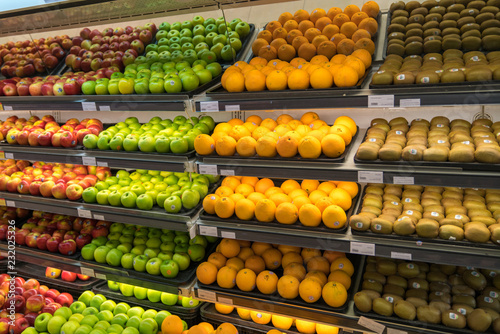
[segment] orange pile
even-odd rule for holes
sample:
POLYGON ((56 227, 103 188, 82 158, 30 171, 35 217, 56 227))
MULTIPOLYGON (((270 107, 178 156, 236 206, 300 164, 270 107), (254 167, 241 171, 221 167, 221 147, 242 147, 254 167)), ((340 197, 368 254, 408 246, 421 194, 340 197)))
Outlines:
POLYGON ((215 333, 234 334, 238 334, 238 331, 235 326, 229 323, 222 323, 216 330, 209 322, 202 322, 187 329, 187 325, 179 316, 175 315, 168 315, 163 321, 159 333, 164 334, 210 334, 215 333))
POLYGON ((279 245, 230 239, 222 239, 215 252, 210 255, 207 261, 199 265, 196 272, 198 280, 203 284, 209 285, 214 283, 223 288, 231 289, 236 287, 241 290, 249 292, 257 289, 261 294, 270 295, 276 292, 284 299, 294 299, 300 296, 302 300, 308 303, 314 303, 322 298, 325 303, 332 307, 340 307, 344 305, 347 299, 347 291, 351 285, 351 278, 354 273, 354 267, 350 260, 342 252, 326 251, 322 252, 316 249, 309 249, 292 246, 279 245), (283 276, 279 277, 272 271, 283 267, 283 276))
POLYGON ((194 147, 197 153, 201 155, 211 155, 214 151, 221 156, 231 156, 236 153, 244 157, 251 157, 257 155, 263 157, 273 157, 278 155, 282 157, 289 158, 297 156, 307 159, 316 159, 322 154, 330 158, 335 158, 344 153, 346 147, 351 141, 357 130, 356 123, 350 118, 346 116, 341 116, 336 119, 333 126, 329 126, 326 122, 322 121, 315 112, 306 112, 299 121, 286 114, 279 116, 276 121, 270 118, 262 119, 256 115, 249 116, 244 123, 241 119, 233 119, 225 123, 220 123, 216 126, 212 135, 200 134, 195 138, 194 147))
POLYGON ((278 59, 286 61, 290 61, 297 56, 309 61, 316 55, 322 55, 330 59, 336 54, 349 55, 355 50, 361 49, 366 50, 372 55, 376 49, 372 39, 378 29, 378 24, 376 18, 379 12, 379 5, 373 1, 368 1, 362 6, 361 11, 357 5, 349 5, 343 10, 335 6, 326 11, 320 8, 315 9, 310 13, 302 9, 297 11, 293 14, 286 12, 281 14, 277 21, 272 21, 267 24, 265 29, 260 32, 252 45, 253 54, 268 60, 278 59))

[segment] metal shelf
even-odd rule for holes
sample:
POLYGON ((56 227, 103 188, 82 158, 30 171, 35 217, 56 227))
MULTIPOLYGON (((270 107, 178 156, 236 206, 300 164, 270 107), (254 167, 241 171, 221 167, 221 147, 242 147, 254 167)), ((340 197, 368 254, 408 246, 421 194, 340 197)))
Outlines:
POLYGON ((197 158, 198 170, 208 167, 202 165, 216 165, 218 175, 258 176, 257 177, 329 180, 384 183, 388 184, 411 183, 422 185, 435 185, 455 187, 488 188, 500 188, 500 168, 496 171, 464 170, 460 168, 415 166, 410 162, 401 166, 358 164, 354 164, 354 157, 358 148, 364 137, 367 129, 361 129, 355 141, 351 142, 352 147, 348 153, 344 163, 318 163, 301 160, 296 162, 260 159, 240 159, 204 157, 197 158), (381 182, 365 180, 366 172, 373 172, 378 173, 369 177, 377 176, 381 182))
POLYGON ((37 210, 79 217, 133 224, 156 228, 183 231, 187 231, 188 227, 187 225, 197 213, 196 211, 192 216, 187 216, 165 213, 163 209, 150 211, 120 207, 115 207, 106 205, 92 204, 76 201, 62 200, 51 198, 46 198, 39 196, 23 195, 15 193, 4 192, 0 192, 0 198, 4 199, 6 206, 23 208, 33 210, 37 210))
POLYGON ((19 160, 42 161, 47 162, 73 164, 79 164, 117 168, 131 169, 166 170, 174 172, 185 172, 194 171, 194 158, 190 158, 186 156, 179 156, 164 154, 155 154, 136 152, 129 152, 106 150, 107 151, 93 150, 83 150, 56 148, 48 148, 39 146, 33 147, 29 146, 9 145, 2 145, 0 148, 4 152, 5 158, 19 160))
MULTIPOLYGON (((128 274, 129 273, 121 268, 117 268, 91 261, 81 261, 69 258, 60 254, 56 253, 51 254, 46 252, 41 252, 36 249, 31 249, 27 247, 16 248, 16 260, 19 261, 45 267, 55 267, 60 269, 88 275, 101 279, 108 280, 156 289, 166 292, 184 295, 189 297, 195 280, 185 285, 177 286, 161 282, 161 279, 146 280, 142 278, 137 278, 128 274)), ((7 243, 0 243, 0 251, 7 252, 7 243)))

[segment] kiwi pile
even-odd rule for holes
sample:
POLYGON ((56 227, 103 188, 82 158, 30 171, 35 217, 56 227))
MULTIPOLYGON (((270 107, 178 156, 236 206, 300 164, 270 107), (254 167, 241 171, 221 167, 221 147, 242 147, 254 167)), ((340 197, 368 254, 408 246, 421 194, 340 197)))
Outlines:
POLYGON ((500 164, 500 122, 495 123, 487 119, 477 119, 471 123, 466 120, 458 119, 451 121, 447 117, 437 116, 430 121, 423 119, 415 119, 409 124, 405 118, 398 117, 388 121, 381 118, 377 118, 371 121, 371 126, 367 131, 365 141, 360 145, 356 154, 356 159, 360 160, 371 161, 379 159, 385 161, 417 161, 471 163, 476 162, 495 164, 500 164))
POLYGON ((438 53, 452 49, 470 51, 493 51, 500 50, 500 0, 490 0, 486 1, 478 0, 427 0, 422 3, 415 1, 405 3, 401 1, 394 3, 390 6, 391 20, 388 30, 388 38, 387 55, 393 54, 401 56, 408 55, 418 55, 430 53, 438 53))
POLYGON ((429 324, 442 325, 456 329, 470 329, 476 332, 491 332, 500 333, 500 271, 451 266, 371 257, 367 257, 367 262, 360 291, 354 295, 354 302, 358 310, 365 313, 373 312, 386 317, 398 317, 405 320, 415 320, 429 324))
POLYGON ((392 234, 404 236, 416 236, 426 238, 434 238, 457 241, 466 240, 477 243, 486 243, 490 241, 500 246, 500 189, 472 189, 446 188, 435 186, 395 185, 371 184, 365 188, 361 210, 359 214, 350 217, 350 225, 352 230, 361 231, 371 231, 378 234, 392 234))
POLYGON ((500 51, 495 51, 485 54, 479 51, 470 51, 464 54, 461 50, 449 49, 442 54, 438 53, 429 53, 423 56, 417 55, 408 56, 404 58, 398 55, 393 54, 387 56, 383 64, 373 76, 371 85, 394 85, 451 83, 466 82, 480 82, 494 80, 500 80, 500 51))

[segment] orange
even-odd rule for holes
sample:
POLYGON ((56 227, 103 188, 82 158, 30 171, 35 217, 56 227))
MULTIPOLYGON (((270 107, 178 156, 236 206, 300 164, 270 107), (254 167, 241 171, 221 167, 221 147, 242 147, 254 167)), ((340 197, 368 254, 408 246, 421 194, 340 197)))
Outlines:
POLYGON ((345 211, 349 210, 352 205, 352 199, 350 193, 343 189, 338 187, 331 192, 329 196, 333 201, 335 204, 339 206, 345 211))
POLYGON ((355 44, 351 39, 345 38, 346 39, 342 39, 337 45, 337 52, 340 54, 349 55, 353 52, 355 48, 355 44))
POLYGON ((303 114, 300 120, 303 124, 308 125, 312 123, 313 121, 318 120, 320 119, 318 114, 314 112, 305 112, 307 113, 303 114))
POLYGON ((225 256, 218 252, 215 252, 211 254, 207 260, 209 262, 215 265, 217 268, 218 269, 222 268, 226 264, 227 260, 225 256))
POLYGON ((300 264, 301 263, 303 262, 301 255, 296 252, 292 252, 289 252, 283 255, 282 260, 282 267, 285 268, 290 264, 295 262, 300 264))
MULTIPOLYGON (((255 66, 258 65, 267 65, 267 60, 261 57, 253 57, 249 63, 249 65, 255 66)), ((263 30, 262 32, 266 31, 267 30, 263 30)))
POLYGON ((322 287, 328 282, 326 274, 323 272, 315 270, 316 271, 309 271, 306 276, 306 278, 310 278, 317 281, 321 286, 322 287))
POLYGON ((219 218, 227 218, 231 217, 234 213, 234 207, 235 203, 228 197, 222 197, 218 199, 217 199, 214 206, 215 212, 219 218))
POLYGON ((238 125, 242 125, 244 124, 243 120, 236 118, 234 118, 230 120, 229 119, 228 123, 233 126, 233 127, 238 125))
POLYGON ((283 203, 291 203, 291 198, 287 195, 283 193, 276 192, 269 196, 268 198, 275 203, 276 207, 283 203))
POLYGON ((259 273, 256 280, 256 285, 259 291, 264 294, 272 294, 276 292, 278 279, 277 275, 274 272, 266 270, 259 273))
POLYGON ((283 90, 287 88, 287 84, 288 78, 285 72, 279 70, 275 70, 275 71, 270 72, 266 78, 265 79, 265 84, 268 90, 283 90))
POLYGON ((321 256, 321 251, 317 249, 307 248, 303 248, 301 252, 301 255, 304 260, 305 263, 307 264, 308 261, 313 258, 319 256, 321 256))
POLYGON ((230 323, 224 323, 220 325, 214 333, 217 334, 238 334, 238 331, 234 325, 230 323))
POLYGON ((271 222, 274 220, 275 216, 276 206, 274 202, 272 200, 268 199, 261 199, 256 203, 255 208, 255 216, 258 221, 263 222, 271 222))
POLYGON ((251 318, 255 323, 264 325, 269 323, 271 320, 272 316, 270 313, 266 313, 259 311, 250 311, 251 318))
POLYGON ((260 126, 265 127, 272 131, 278 125, 276 121, 272 119, 268 118, 266 118, 261 122, 260 126))
POLYGON ((241 178, 241 184, 247 184, 252 186, 253 188, 259 180, 257 177, 251 177, 245 176, 241 178))
POLYGON ((309 127, 313 130, 317 130, 321 128, 322 127, 327 125, 327 123, 322 120, 320 120, 318 119, 309 124, 309 127))
POLYGON ((357 26, 358 26, 360 22, 364 19, 370 17, 364 12, 357 12, 351 16, 351 22, 352 22, 357 26))
POLYGON ((223 156, 233 156, 236 150, 236 141, 233 137, 227 136, 222 136, 224 137, 219 138, 216 143, 216 151, 218 155, 223 156))
POLYGON ((255 124, 250 122, 246 122, 242 125, 247 128, 250 132, 251 133, 257 128, 259 127, 255 124))
POLYGON ((343 63, 347 57, 346 56, 341 54, 336 54, 330 61, 330 63, 337 64, 343 64, 343 63))
POLYGON ((299 294, 302 299, 303 300, 308 303, 313 303, 317 301, 318 301, 321 296, 321 291, 322 289, 320 284, 317 280, 310 278, 306 278, 300 283, 299 288, 299 294))
POLYGON ((292 121, 294 120, 293 117, 287 114, 283 114, 277 117, 276 122, 279 124, 277 125, 283 124, 287 124, 292 121))
POLYGON ((182 320, 176 315, 168 315, 163 321, 161 325, 161 332, 167 334, 181 334, 184 329, 184 326, 182 320))
POLYGON ((345 226, 347 218, 346 219, 346 214, 343 208, 337 205, 330 205, 323 211, 322 216, 323 223, 328 227, 330 228, 337 229, 343 228, 345 226))
POLYGON ((265 89, 266 87, 266 76, 258 70, 252 70, 246 74, 244 85, 245 83, 245 88, 249 91, 261 91, 265 89))
POLYGON ((223 132, 227 133, 232 129, 232 125, 228 123, 221 123, 217 124, 213 131, 215 133, 219 132, 223 132))
POLYGON ((348 38, 350 39, 357 30, 358 29, 355 23, 351 22, 345 22, 340 29, 340 33, 346 36, 346 38, 348 38))
POLYGON ((284 12, 279 16, 278 21, 279 22, 283 25, 284 25, 286 21, 293 19, 293 15, 292 14, 288 12, 284 12))
POLYGON ((326 56, 322 55, 317 55, 313 57, 310 62, 311 64, 320 65, 321 65, 328 62, 329 60, 326 56))
POLYGON ((258 274, 264 270, 265 270, 265 263, 263 259, 260 256, 256 255, 251 255, 245 262, 245 268, 251 269, 254 273, 258 274))
POLYGON ((295 253, 299 254, 301 250, 301 248, 297 246, 283 245, 278 245, 277 247, 283 255, 285 255, 292 252, 295 253))
POLYGON ((208 334, 211 334, 214 330, 213 326, 209 323, 207 322, 202 322, 197 325, 203 328, 207 331, 208 334))
POLYGON ((275 128, 273 132, 277 133, 279 135, 277 136, 282 136, 289 131, 293 130, 291 128, 291 127, 286 124, 280 124, 275 128))
POLYGON ((289 194, 289 196, 292 200, 300 196, 308 196, 307 192, 300 188, 300 186, 299 184, 299 188, 291 191, 289 194))
POLYGON ((317 190, 313 190, 309 195, 309 197, 312 202, 312 203, 316 205, 316 201, 317 202, 321 199, 328 196, 328 194, 327 194, 323 191, 316 189, 317 190))
POLYGON ((339 135, 344 141, 346 146, 349 145, 352 139, 352 135, 350 130, 344 125, 340 124, 336 124, 336 125, 331 126, 329 130, 329 133, 339 135))
POLYGON ((316 330, 316 323, 309 321, 302 320, 296 319, 296 327, 299 332, 305 334, 314 334, 316 330))
POLYGON ((353 182, 341 181, 337 186, 338 188, 342 188, 343 189, 349 193, 352 199, 357 195, 359 190, 358 187, 357 183, 353 182))
POLYGON ((239 308, 237 307, 236 309, 238 314, 241 319, 246 320, 251 320, 250 311, 249 309, 239 308))
MULTIPOLYGON (((312 21, 308 20, 304 20, 299 23, 298 26, 297 30, 299 30, 303 35, 308 30, 315 27, 314 23, 312 21)), ((293 44, 293 39, 292 41, 292 46, 293 44)), ((299 49, 294 46, 294 48, 299 49)), ((297 35, 296 37, 298 37, 297 35)))
POLYGON ((370 17, 375 18, 378 16, 380 9, 379 5, 374 1, 369 1, 365 3, 364 3, 361 10, 369 15, 370 17))
POLYGON ((278 280, 277 287, 278 292, 280 296, 286 299, 294 299, 298 296, 299 292, 299 285, 300 283, 296 276, 289 275, 284 275, 278 280))
POLYGON ((293 30, 298 29, 298 22, 292 19, 290 19, 283 24, 283 28, 284 28, 289 32, 293 30))
POLYGON ((252 134, 250 132, 245 126, 241 125, 235 125, 228 134, 231 137, 235 139, 235 141, 237 141, 244 137, 249 136, 252 134))
POLYGON ((248 195, 247 199, 251 200, 255 204, 261 199, 268 198, 263 194, 258 192, 254 192, 249 195, 248 195))
POLYGON ((350 277, 345 271, 341 270, 335 270, 329 274, 328 278, 328 282, 333 281, 341 283, 346 289, 347 290, 350 288, 351 284, 351 279, 350 277))
POLYGON ((354 14, 360 11, 359 7, 355 5, 348 5, 344 10, 343 12, 351 18, 354 14))
POLYGON ((197 136, 196 137, 194 141, 194 147, 197 153, 201 155, 209 155, 213 153, 215 149, 215 143, 214 141, 209 135, 205 134, 201 134, 197 136))
POLYGON ((284 193, 282 189, 278 187, 272 187, 268 189, 267 189, 265 193, 264 193, 267 198, 274 194, 279 193, 283 194, 284 193))
POLYGON ((283 26, 282 25, 279 21, 269 21, 266 26, 266 30, 270 31, 272 34, 274 30, 279 28, 283 26))
POLYGON ((320 183, 317 189, 320 190, 321 190, 328 194, 334 189, 336 188, 336 186, 333 182, 327 181, 320 183))
POLYGON ((334 35, 339 33, 340 31, 339 27, 333 24, 329 24, 323 28, 322 33, 324 35, 329 39, 331 39, 334 35))
POLYGON ((226 257, 226 258, 230 258, 235 257, 237 256, 240 250, 240 246, 238 242, 238 241, 231 239, 223 239, 220 243, 220 253, 226 257))
MULTIPOLYGON (((370 17, 361 21, 358 26, 359 29, 363 29, 367 30, 373 37, 375 35, 378 29, 378 24, 377 22, 374 18, 370 17)), ((226 80, 226 84, 227 86, 227 82, 226 80)))
POLYGON ((244 91, 245 87, 245 80, 244 75, 240 73, 235 71, 230 73, 227 77, 225 81, 225 87, 228 92, 240 92, 244 91))
POLYGON ((306 270, 301 261, 300 263, 298 262, 293 262, 287 265, 284 269, 284 270, 283 274, 292 276, 296 278, 300 281, 301 281, 305 278, 306 274, 306 270))
POLYGON ((350 260, 346 257, 340 257, 342 258, 338 258, 332 262, 330 269, 330 271, 338 270, 342 270, 346 272, 351 278, 354 273, 354 268, 350 260))
POLYGON ((322 294, 323 299, 329 306, 334 307, 340 307, 344 305, 347 300, 347 291, 345 287, 341 283, 333 281, 330 281, 323 287, 322 294))
POLYGON ((284 202, 280 204, 279 204, 276 210, 276 219, 279 223, 284 224, 290 225, 295 223, 298 219, 298 211, 297 207, 293 204, 288 202, 284 202))
POLYGON ((339 13, 341 14, 337 14, 332 20, 332 23, 340 28, 341 28, 343 24, 350 21, 350 17, 344 13, 339 13))
POLYGON ((206 196, 205 197, 203 201, 203 209, 209 214, 215 214, 215 204, 216 200, 220 198, 218 195, 214 194, 210 194, 206 196))
POLYGON ((225 288, 231 289, 232 288, 236 285, 236 279, 237 271, 233 268, 228 266, 224 266, 218 271, 217 276, 217 283, 220 287, 225 288))
POLYGON ((345 66, 349 66, 353 68, 357 71, 358 75, 359 80, 360 79, 364 76, 365 72, 365 66, 364 64, 359 58, 351 56, 347 56, 346 61, 344 63, 345 66))
POLYGON ((243 199, 239 201, 238 201, 235 206, 235 213, 238 218, 242 220, 249 220, 253 219, 255 210, 255 206, 254 202, 248 199, 243 199))
POLYGON ((300 185, 297 181, 293 180, 289 179, 291 180, 286 180, 285 183, 284 181, 280 187, 284 192, 286 194, 290 194, 293 190, 300 189, 300 185))
MULTIPOLYGON (((360 40, 365 38, 370 39, 371 39, 371 35, 367 30, 358 28, 358 29, 352 36, 352 38, 353 42, 357 43, 360 40)), ((371 59, 371 55, 370 53, 370 57, 371 59)))
POLYGON ((310 17, 308 12, 306 10, 300 9, 294 13, 294 17, 293 17, 296 21, 300 23, 301 21, 305 20, 309 20, 310 17))
POLYGON ((274 183, 271 179, 267 178, 262 178, 257 182, 255 186, 255 190, 256 192, 265 193, 269 188, 274 187, 274 183))
POLYGON ((299 212, 299 219, 301 223, 305 226, 319 226, 321 223, 321 211, 313 204, 304 204, 300 207, 299 212))
POLYGON ((342 257, 345 257, 345 253, 344 252, 332 251, 327 250, 323 252, 323 257, 327 258, 331 264, 335 259, 342 257))
POLYGON ((323 152, 327 157, 334 158, 338 157, 344 153, 345 149, 345 143, 343 139, 339 135, 335 134, 328 134, 322 139, 321 143, 323 152))
POLYGON ((224 178, 221 184, 221 186, 228 187, 232 190, 234 191, 236 188, 236 187, 240 185, 241 183, 239 179, 233 176, 228 176, 224 178))
POLYGON ((357 50, 364 50, 368 51, 370 55, 373 55, 375 51, 375 45, 374 43, 371 39, 367 38, 361 38, 355 43, 354 47, 354 51, 357 50))
POLYGON ((272 322, 273 326, 280 329, 287 330, 291 327, 294 321, 294 319, 292 318, 274 314, 272 316, 272 322))
MULTIPOLYGON (((225 84, 227 79, 229 76, 231 74, 235 72, 240 73, 241 71, 240 69, 233 66, 231 66, 225 71, 221 78, 221 83, 223 88, 226 89, 227 89, 225 84)), ((258 39, 260 40, 253 43, 252 47, 259 47, 259 45, 263 45, 266 44, 267 46, 267 41, 263 39, 258 39)))
POLYGON ((298 148, 299 153, 302 158, 311 159, 316 159, 320 156, 322 151, 321 148, 321 142, 316 138, 312 136, 305 136, 300 140, 298 148))
POLYGON ((268 136, 263 136, 257 140, 256 148, 256 152, 259 156, 266 157, 272 157, 276 156, 277 153, 276 148, 276 140, 268 136))
POLYGON ((351 55, 356 57, 362 61, 365 66, 366 70, 367 69, 371 66, 372 60, 372 58, 370 52, 365 49, 356 49, 351 55))
POLYGON ((319 30, 323 32, 324 28, 327 26, 332 24, 332 20, 328 17, 327 18, 326 16, 319 19, 315 22, 315 27, 319 29, 319 30))
POLYGON ((252 133, 252 137, 256 140, 260 139, 262 137, 267 133, 271 131, 271 130, 266 127, 258 126, 252 133))
POLYGON ((298 150, 298 146, 299 140, 294 136, 289 135, 285 135, 281 137, 280 137, 276 145, 276 149, 278 153, 281 157, 289 157, 287 158, 293 157, 297 154, 298 150))
POLYGON ((298 211, 304 204, 310 204, 313 202, 306 196, 302 196, 302 195, 297 197, 292 200, 292 204, 293 204, 297 207, 298 211))
POLYGON ((256 285, 256 275, 251 269, 245 268, 240 270, 237 274, 236 279, 236 284, 239 289, 243 291, 252 291, 255 289, 256 285))
POLYGON ((259 126, 262 121, 261 117, 260 117, 257 115, 252 115, 248 117, 247 116, 246 122, 250 122, 258 126, 259 126))
POLYGON ((323 68, 319 68, 315 70, 314 70, 310 76, 310 83, 313 89, 325 89, 330 88, 333 84, 333 78, 331 74, 327 69, 323 68))
POLYGON ((270 270, 274 270, 280 267, 282 263, 282 256, 281 252, 277 249, 275 248, 269 248, 263 252, 261 256, 263 259, 266 265, 266 269, 270 270))
POLYGON ((301 183, 301 188, 307 192, 309 194, 313 191, 317 189, 319 185, 319 181, 315 180, 303 180, 301 183))
POLYGON ((355 122, 350 117, 346 116, 340 116, 335 120, 334 124, 341 124, 346 126, 351 132, 352 136, 354 136, 355 135, 357 131, 357 127, 355 122))
POLYGON ((288 85, 289 89, 295 90, 298 89, 307 89, 309 86, 309 75, 305 70, 299 69, 297 69, 292 71, 288 77, 288 85))
POLYGON ((225 265, 234 269, 238 272, 244 268, 244 261, 238 257, 235 257, 228 259, 225 265))
POLYGON ((317 323, 316 326, 316 333, 319 334, 338 334, 340 328, 334 326, 317 323))
POLYGON ((222 197, 227 197, 233 194, 234 192, 230 187, 222 185, 218 188, 217 189, 215 193, 219 198, 222 197))
POLYGON ((256 153, 256 148, 257 142, 253 137, 249 136, 247 136, 240 138, 237 142, 236 148, 236 152, 241 156, 246 157, 251 157, 255 155, 256 153))
POLYGON ((326 16, 326 12, 324 9, 320 8, 315 8, 310 14, 310 20, 314 23, 319 19, 326 16))
POLYGON ((331 7, 327 13, 327 16, 332 20, 337 15, 342 13, 342 9, 338 7, 331 7))
POLYGON ((321 198, 315 202, 314 203, 320 210, 321 213, 329 206, 333 204, 333 200, 331 198, 327 197, 323 197, 321 198))
POLYGON ((240 252, 237 257, 244 261, 246 261, 250 256, 254 255, 254 254, 253 250, 249 247, 241 247, 240 252))
POLYGON ((318 271, 323 272, 327 276, 330 272, 330 265, 329 261, 325 258, 321 256, 317 256, 310 259, 307 264, 307 271, 309 272, 314 271, 318 271))
POLYGON ((217 277, 218 268, 213 264, 209 262, 203 262, 197 267, 196 274, 199 281, 203 284, 209 285, 215 282, 217 277))

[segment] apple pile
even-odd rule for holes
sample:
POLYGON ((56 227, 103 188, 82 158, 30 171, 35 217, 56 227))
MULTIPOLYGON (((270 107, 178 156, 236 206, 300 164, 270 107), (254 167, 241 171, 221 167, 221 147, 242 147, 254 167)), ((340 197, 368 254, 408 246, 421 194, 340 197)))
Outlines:
POLYGON ((102 205, 121 206, 128 208, 137 208, 143 210, 150 210, 157 205, 169 213, 179 213, 182 209, 190 210, 196 207, 200 202, 200 198, 204 198, 208 193, 209 185, 216 182, 219 176, 203 175, 195 173, 180 173, 138 170, 132 173, 125 170, 119 170, 115 176, 108 176, 105 180, 85 189, 82 194, 82 199, 87 203, 97 203, 102 205))
POLYGON ((33 163, 33 166, 29 166, 29 162, 25 161, 11 162, 8 159, 3 166, 0 166, 0 191, 17 192, 21 194, 30 194, 34 196, 52 197, 59 199, 79 200, 82 196, 83 191, 89 187, 93 187, 97 181, 106 179, 111 173, 109 167, 93 166, 88 166, 68 164, 37 162, 33 163), (8 167, 5 166, 9 163, 8 167))
POLYGON ((36 320, 40 314, 55 314, 59 308, 70 306, 73 302, 73 297, 68 293, 61 293, 55 289, 50 289, 46 286, 41 284, 35 279, 30 279, 26 280, 19 276, 15 278, 14 283, 15 286, 14 295, 8 299, 11 276, 7 274, 0 274, 0 333, 18 334, 25 333, 30 333, 31 329, 35 324, 36 320), (12 303, 15 308, 15 320, 14 325, 10 324, 9 312, 8 308, 12 303))
POLYGON ((108 280, 107 283, 108 288, 112 291, 119 291, 123 296, 128 297, 135 297, 136 299, 143 300, 148 299, 150 302, 157 303, 161 302, 164 305, 171 306, 178 305, 187 308, 193 308, 199 305, 199 300, 192 298, 185 297, 178 295, 147 288, 132 285, 108 280))
POLYGON ((161 275, 166 278, 176 278, 180 270, 186 270, 192 262, 201 262, 205 256, 205 250, 209 242, 215 242, 217 238, 198 236, 190 240, 187 232, 172 231, 163 229, 150 228, 119 223, 113 223, 110 227, 110 234, 106 237, 98 237, 93 239, 91 243, 84 246, 80 252, 84 260, 107 264, 113 267, 120 267, 157 276, 161 275))
MULTIPOLYGON (((101 121, 97 119, 91 119, 87 118, 81 121, 75 118, 68 119, 65 124, 60 126, 51 115, 45 115, 41 120, 36 116, 31 116, 29 121, 24 120, 21 124, 25 125, 20 129, 14 127, 9 129, 6 135, 6 139, 9 144, 14 144, 34 146, 42 146, 65 147, 65 148, 76 147, 78 143, 81 145, 85 136, 89 134, 99 134, 103 129, 103 125, 101 121)), ((15 119, 16 125, 19 120, 16 116, 10 116, 7 121, 15 119)), ((64 86, 69 85, 65 82, 64 86)))
POLYGON ((28 40, 15 42, 10 41, 0 46, 0 57, 3 61, 4 65, 1 70, 1 74, 6 77, 19 77, 32 76, 38 73, 46 73, 46 69, 52 69, 56 67, 61 60, 65 57, 66 52, 74 45, 68 35, 63 35, 54 37, 42 38, 32 41, 28 40))
POLYGON ((143 54, 146 45, 150 44, 157 30, 155 23, 148 23, 143 27, 134 27, 128 26, 124 28, 107 28, 102 31, 95 29, 84 28, 80 31, 80 35, 72 39, 73 44, 65 61, 66 65, 76 71, 81 71, 85 72, 96 71, 102 68, 115 67, 122 70, 128 64, 133 63, 138 56, 143 54))
MULTIPOLYGON (((27 121, 25 118, 18 118, 16 115, 8 117, 4 122, 0 121, 0 140, 4 140, 7 136, 7 134, 11 129, 21 130, 25 127, 30 126, 34 126, 36 122, 40 121, 39 117, 35 116, 31 116, 27 121)), ((45 116, 44 115, 45 119, 41 118, 46 122, 52 121, 52 116, 45 116)), ((39 123, 38 122, 37 127, 39 123)))
POLYGON ((9 228, 9 221, 14 220, 21 218, 25 218, 29 216, 30 212, 29 210, 18 208, 8 207, 4 206, 0 206, 0 240, 6 240, 7 232, 9 228))
POLYGON ((166 153, 183 154, 194 149, 194 138, 199 134, 210 134, 215 127, 215 123, 212 117, 208 116, 196 117, 187 118, 183 116, 176 116, 173 120, 165 119, 155 116, 147 123, 141 124, 136 117, 129 117, 124 122, 120 122, 110 127, 98 134, 88 134, 83 139, 83 144, 86 148, 91 149, 126 151, 133 151, 166 153))

